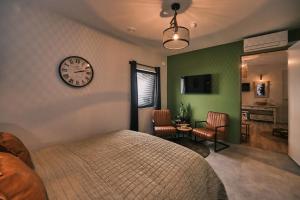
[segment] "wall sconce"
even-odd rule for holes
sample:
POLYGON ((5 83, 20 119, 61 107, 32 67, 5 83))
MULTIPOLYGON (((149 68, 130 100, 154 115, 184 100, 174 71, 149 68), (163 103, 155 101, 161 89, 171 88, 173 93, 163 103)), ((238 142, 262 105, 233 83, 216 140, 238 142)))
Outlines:
POLYGON ((263 79, 263 75, 261 73, 260 75, 260 81, 264 80, 263 79))
POLYGON ((247 63, 242 63, 241 67, 242 77, 243 79, 247 79, 248 75, 248 68, 247 63))

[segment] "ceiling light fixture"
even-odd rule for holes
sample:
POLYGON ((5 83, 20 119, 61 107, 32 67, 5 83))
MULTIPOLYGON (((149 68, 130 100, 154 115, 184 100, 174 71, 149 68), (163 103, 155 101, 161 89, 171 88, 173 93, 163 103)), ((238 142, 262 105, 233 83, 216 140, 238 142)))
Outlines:
POLYGON ((241 65, 242 68, 241 69, 242 75, 242 79, 247 79, 248 75, 248 66, 246 62, 242 62, 242 67, 241 65))
POLYGON ((127 26, 127 31, 133 33, 137 30, 135 29, 137 28, 130 26, 128 28, 127 26))
POLYGON ((176 16, 177 16, 177 12, 180 8, 180 4, 178 3, 173 3, 171 6, 172 10, 174 10, 174 16, 171 21, 170 23, 170 27, 164 30, 163 33, 163 46, 168 49, 182 49, 188 46, 189 46, 189 29, 185 28, 187 27, 178 26, 176 16))

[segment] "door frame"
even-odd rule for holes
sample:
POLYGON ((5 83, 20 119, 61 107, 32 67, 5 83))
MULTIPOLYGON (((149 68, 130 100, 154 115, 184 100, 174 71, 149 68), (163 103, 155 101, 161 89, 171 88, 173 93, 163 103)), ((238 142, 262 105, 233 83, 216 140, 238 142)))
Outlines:
POLYGON ((242 57, 246 56, 257 55, 268 53, 283 51, 287 51, 294 43, 293 44, 289 44, 288 46, 281 48, 270 50, 259 51, 255 52, 247 53, 242 53, 240 56, 239 73, 239 80, 240 103, 240 134, 239 133, 240 141, 240 145, 242 142, 241 138, 242 124, 242 93, 241 89, 242 79, 242 57))

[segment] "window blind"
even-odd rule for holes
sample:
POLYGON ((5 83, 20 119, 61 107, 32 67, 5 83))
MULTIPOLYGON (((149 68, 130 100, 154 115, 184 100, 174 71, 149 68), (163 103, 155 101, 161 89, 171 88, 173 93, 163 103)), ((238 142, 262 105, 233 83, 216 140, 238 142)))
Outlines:
POLYGON ((139 71, 137 73, 138 97, 138 107, 153 107, 154 105, 154 100, 156 84, 155 82, 156 78, 156 74, 155 73, 139 71))

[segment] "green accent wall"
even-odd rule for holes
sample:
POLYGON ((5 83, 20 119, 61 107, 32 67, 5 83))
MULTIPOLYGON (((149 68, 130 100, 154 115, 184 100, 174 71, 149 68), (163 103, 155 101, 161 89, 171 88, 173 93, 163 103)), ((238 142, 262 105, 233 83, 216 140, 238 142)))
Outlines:
POLYGON ((208 111, 224 112, 229 114, 230 118, 230 123, 229 134, 227 140, 233 143, 239 143, 240 139, 240 103, 241 99, 240 94, 240 56, 242 55, 243 47, 242 41, 204 49, 194 51, 182 54, 167 57, 168 67, 168 108, 172 111, 173 117, 177 116, 179 105, 182 101, 185 104, 190 104, 192 111, 192 121, 197 120, 204 120, 208 111), (212 74, 213 94, 181 94, 180 89, 180 77, 188 75, 199 75, 202 74, 212 74))

